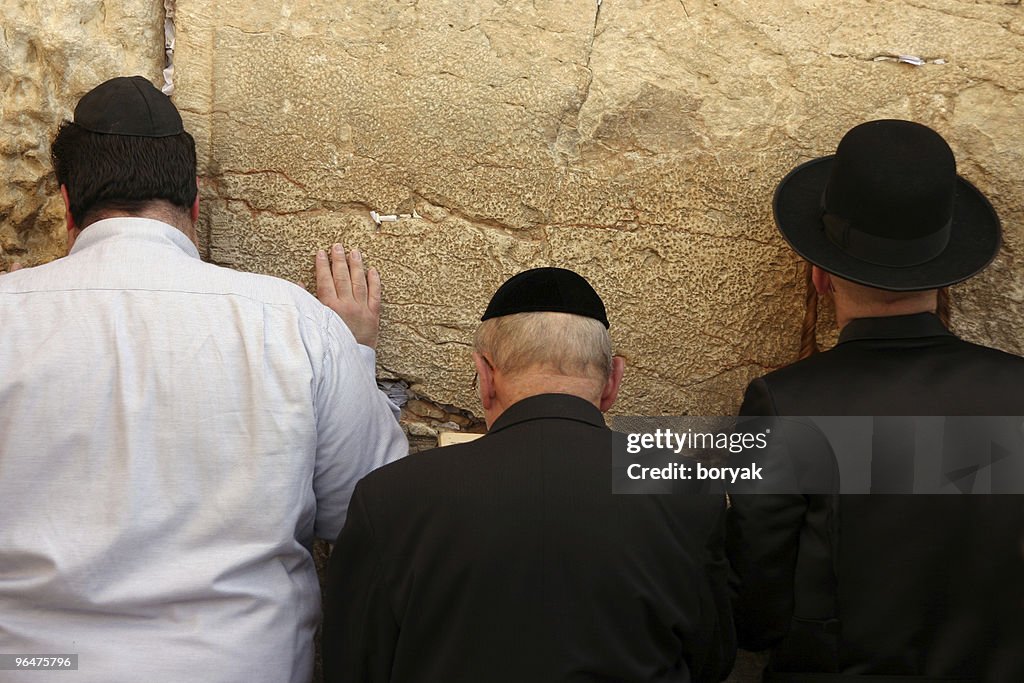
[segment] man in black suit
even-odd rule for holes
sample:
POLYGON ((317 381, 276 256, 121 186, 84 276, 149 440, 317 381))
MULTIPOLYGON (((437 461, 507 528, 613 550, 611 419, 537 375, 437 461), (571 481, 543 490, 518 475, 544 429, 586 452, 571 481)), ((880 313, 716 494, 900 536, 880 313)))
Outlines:
POLYGON ((726 582, 723 496, 706 495, 612 495, 612 439, 601 414, 614 403, 623 372, 623 359, 612 356, 605 306, 587 281, 569 270, 542 268, 521 273, 504 284, 491 300, 476 336, 474 356, 489 433, 474 442, 428 451, 372 473, 358 484, 345 528, 339 536, 329 568, 323 644, 325 676, 329 682, 532 683, 583 681, 720 681, 730 672, 735 649, 726 582))
MULTIPOLYGON (((914 681, 1021 681, 1014 655, 1024 649, 1024 563, 1021 556, 1022 496, 802 495, 733 495, 727 544, 735 582, 735 617, 741 648, 772 650, 765 681, 899 680, 914 681)), ((777 188, 774 204, 776 223, 791 246, 813 265, 812 280, 818 293, 832 292, 840 335, 836 346, 751 382, 740 411, 744 415, 1024 415, 1024 359, 958 339, 936 316, 937 290, 972 276, 992 262, 1000 243, 999 221, 984 195, 958 175, 952 152, 938 133, 916 123, 889 120, 864 123, 844 135, 835 155, 813 160, 794 169, 777 188)))

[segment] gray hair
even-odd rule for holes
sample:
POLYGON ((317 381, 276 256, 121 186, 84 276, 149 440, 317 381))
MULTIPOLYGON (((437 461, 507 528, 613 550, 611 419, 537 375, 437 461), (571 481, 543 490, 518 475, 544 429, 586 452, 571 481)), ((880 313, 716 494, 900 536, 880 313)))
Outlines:
POLYGON ((609 332, 600 321, 592 318, 561 312, 528 312, 488 319, 482 323, 475 334, 474 345, 477 352, 488 355, 495 367, 505 373, 514 374, 535 368, 546 369, 565 376, 592 378, 606 381, 610 375, 612 366, 612 350, 609 332))

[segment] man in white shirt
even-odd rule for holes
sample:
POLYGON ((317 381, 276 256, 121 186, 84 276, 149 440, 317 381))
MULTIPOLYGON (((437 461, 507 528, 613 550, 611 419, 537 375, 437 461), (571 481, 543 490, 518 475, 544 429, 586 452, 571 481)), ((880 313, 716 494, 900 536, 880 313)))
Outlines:
MULTIPOLYGON (((310 549, 315 536, 333 541, 343 525, 353 486, 366 472, 405 455, 408 446, 387 400, 374 385, 374 354, 379 316, 379 275, 364 271, 358 251, 346 256, 341 246, 317 256, 318 283, 327 303, 348 316, 348 324, 302 289, 283 280, 216 267, 197 258, 195 223, 198 215, 194 142, 170 101, 143 78, 109 80, 84 96, 53 142, 53 161, 67 211, 69 255, 52 263, 0 276, 0 654, 78 654, 75 682, 170 681, 307 683, 311 679, 313 638, 320 614, 320 594, 310 549)), ((2 671, 2 681, 40 680, 38 672, 2 671)))

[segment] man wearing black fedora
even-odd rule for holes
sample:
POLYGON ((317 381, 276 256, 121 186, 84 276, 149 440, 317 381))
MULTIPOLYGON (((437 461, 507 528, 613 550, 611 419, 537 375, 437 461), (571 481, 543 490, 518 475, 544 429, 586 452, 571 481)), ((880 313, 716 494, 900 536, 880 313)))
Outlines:
POLYGON ((324 677, 331 683, 437 682, 498 683, 597 681, 678 683, 723 680, 731 668, 735 647, 728 600, 723 539, 724 495, 629 495, 612 493, 612 442, 617 436, 606 427, 602 414, 615 400, 623 371, 623 359, 612 356, 605 305, 589 283, 575 272, 541 267, 515 275, 498 289, 486 310, 474 342, 480 394, 489 432, 475 441, 421 453, 367 475, 356 488, 348 521, 338 539, 328 574, 323 641, 324 677))
MULTIPOLYGON (((1018 654, 1024 645, 1024 560, 1021 556, 1021 496, 923 496, 878 494, 825 496, 771 495, 734 496, 729 515, 728 547, 734 582, 734 611, 741 648, 771 650, 765 681, 897 680, 904 681, 1021 681, 1018 654)), ((782 236, 811 266, 811 281, 818 294, 832 293, 840 333, 837 345, 751 382, 740 412, 745 415, 1024 415, 1024 359, 958 339, 937 316, 938 290, 973 276, 993 261, 1000 244, 1000 224, 986 197, 957 173, 953 153, 940 135, 925 126, 907 121, 883 120, 857 125, 844 136, 835 154, 800 164, 780 183, 774 198, 774 215, 782 236)))

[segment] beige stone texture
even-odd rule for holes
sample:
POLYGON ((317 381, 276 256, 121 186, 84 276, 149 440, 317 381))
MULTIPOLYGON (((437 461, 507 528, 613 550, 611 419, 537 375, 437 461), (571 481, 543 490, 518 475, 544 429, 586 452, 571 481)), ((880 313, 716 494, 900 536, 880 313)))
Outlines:
POLYGON ((429 403, 418 399, 412 399, 405 405, 405 409, 420 417, 424 417, 436 419, 444 419, 445 415, 444 411, 429 403))
MULTIPOLYGON (((930 124, 951 140, 963 173, 991 197, 1003 219, 1007 243, 992 268, 955 291, 954 326, 968 338, 1024 352, 1024 124, 1024 7, 1001 1, 916 0, 909 2, 782 0, 715 2, 703 0, 447 0, 338 2, 334 0, 178 0, 176 100, 200 146, 203 252, 214 262, 311 283, 311 253, 335 240, 361 248, 384 273, 385 301, 379 374, 406 380, 421 399, 478 413, 468 348, 479 314, 497 285, 520 269, 541 265, 570 266, 591 279, 608 304, 616 348, 630 359, 618 413, 719 413, 735 410, 748 379, 793 360, 802 312, 802 267, 773 228, 769 203, 776 182, 796 163, 832 151, 844 130, 866 119, 901 116, 930 124), (410 216, 375 225, 369 212, 410 216), (896 62, 896 55, 918 56, 922 67, 896 62)), ((2 140, 9 181, 0 192, 0 244, 37 262, 57 255, 59 211, 46 177, 46 139, 81 91, 119 69, 157 75, 162 35, 158 9, 138 3, 19 3, 4 2, 2 140)))
POLYGON ((407 379, 425 398, 478 411, 467 351, 477 316, 498 284, 520 269, 542 265, 570 266, 590 278, 609 305, 614 342, 630 363, 618 412, 715 414, 735 410, 747 380, 793 359, 802 311, 801 266, 774 230, 769 207, 774 184, 796 163, 831 151, 844 131, 864 119, 906 117, 932 125, 951 140, 963 173, 991 196, 1006 225, 1006 247, 989 272, 956 290, 955 326, 969 338, 1024 352, 1024 292, 1020 256, 1024 227, 1024 93, 1024 12, 1018 3, 934 0, 900 3, 775 0, 725 3, 694 0, 529 2, 488 0, 335 2, 304 0, 283 3, 180 0, 178 8, 178 101, 202 147, 204 227, 212 260, 309 283, 312 251, 335 240, 361 248, 385 275, 385 319, 380 352, 381 374, 407 379), (375 225, 369 213, 420 215, 375 225), (926 59, 922 67, 896 62, 897 54, 926 59))
POLYGON ((158 2, 134 0, 112 3, 97 0, 0 0, 0 172, 0 270, 17 260, 33 266, 64 254, 63 206, 49 164, 50 143, 60 121, 70 118, 77 99, 98 83, 118 75, 142 75, 157 83, 162 83, 163 49, 163 7, 158 2))

